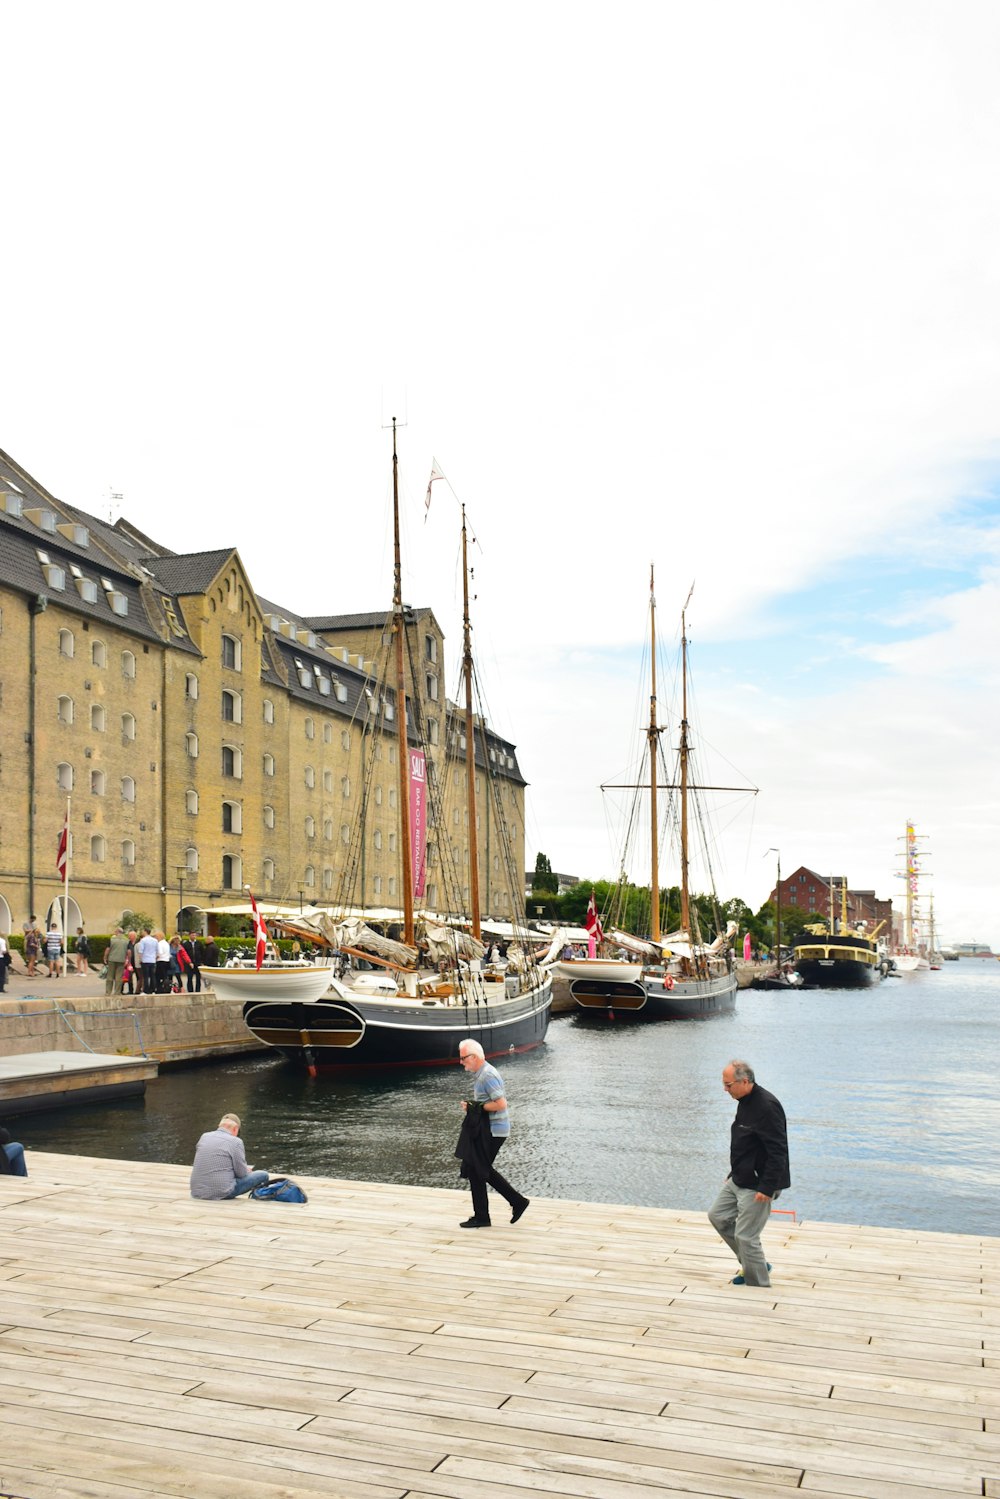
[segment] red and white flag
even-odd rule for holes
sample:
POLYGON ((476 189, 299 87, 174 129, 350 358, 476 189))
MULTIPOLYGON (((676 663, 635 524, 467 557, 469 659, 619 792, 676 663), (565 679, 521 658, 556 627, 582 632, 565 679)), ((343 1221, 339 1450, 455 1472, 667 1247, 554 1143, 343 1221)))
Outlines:
POLYGON ((56 867, 61 881, 65 882, 67 869, 68 851, 68 811, 61 831, 58 843, 56 867))
POLYGON ((439 480, 445 480, 445 476, 437 464, 436 459, 432 458, 432 468, 427 488, 425 500, 425 520, 430 507, 432 496, 432 487, 433 483, 439 480))
POLYGON ((589 935, 594 938, 596 942, 603 942, 604 938, 603 930, 596 907, 595 894, 592 890, 586 913, 585 924, 589 935))
POLYGON ((247 887, 252 909, 256 943, 256 968, 260 970, 264 960, 268 938, 267 930, 263 919, 258 910, 256 902, 249 887, 247 887))

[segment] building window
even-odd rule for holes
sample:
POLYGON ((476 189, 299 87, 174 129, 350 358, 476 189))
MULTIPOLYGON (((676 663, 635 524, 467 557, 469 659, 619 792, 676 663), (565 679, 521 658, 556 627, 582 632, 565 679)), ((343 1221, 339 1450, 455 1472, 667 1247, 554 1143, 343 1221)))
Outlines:
POLYGON ((268 724, 273 724, 274 720, 274 705, 272 701, 265 699, 263 703, 263 721, 268 724))
POLYGON ((375 876, 373 882, 373 893, 380 896, 382 892, 382 876, 375 876))
POLYGON ((351 832, 349 824, 342 824, 341 829, 341 840, 344 845, 348 845, 350 842, 350 836, 351 832))
POLYGON ((68 725, 73 723, 74 717, 74 706, 72 698, 62 694, 58 699, 57 706, 57 715, 60 722, 68 725))
POLYGON ((788 901, 793 904, 797 904, 797 891, 793 889, 788 892, 788 901))
POLYGON ((396 788, 390 788, 389 793, 389 805, 390 809, 395 809, 397 805, 398 795, 396 788))
POLYGON ((240 803, 225 800, 222 805, 222 828, 224 832, 238 834, 242 832, 242 812, 240 803))
POLYGON ((72 631, 66 628, 59 629, 58 640, 58 648, 61 655, 68 658, 73 658, 75 646, 74 637, 72 631))
POLYGON ((193 874, 197 874, 199 867, 199 857, 197 848, 194 846, 188 846, 185 851, 185 862, 188 873, 193 874))
POLYGON ((428 718, 429 743, 433 745, 438 745, 439 741, 439 724, 436 718, 428 718))
POLYGON ((390 897, 395 896, 396 892, 396 880, 395 876, 390 876, 388 880, 388 893, 390 897))
POLYGON ((344 751, 350 751, 351 745, 351 737, 349 731, 345 730, 342 730, 341 735, 341 746, 344 751))
POLYGON ((373 834, 373 846, 379 852, 382 848, 382 835, 381 830, 376 829, 373 834))
POLYGON ((275 868, 273 859, 268 858, 263 861, 262 870, 264 880, 269 882, 274 880, 274 874, 275 868))
POLYGON ((242 753, 238 748, 224 744, 222 748, 222 773, 224 777, 241 778, 242 774, 242 753))
POLYGON ((185 737, 185 743, 186 751, 189 757, 196 758, 199 752, 198 739, 196 734, 192 732, 188 732, 185 737))
POLYGON ((436 701, 438 697, 438 680, 435 675, 427 674, 425 679, 426 687, 426 695, 429 700, 436 701))
POLYGON ((100 770, 92 770, 90 779, 91 783, 90 788, 92 794, 101 796, 105 795, 106 780, 105 773, 100 770))
POLYGON ((134 716, 130 713, 122 714, 121 725, 121 729, 123 742, 135 740, 136 735, 136 721, 134 716))
POLYGON ((315 871, 313 865, 307 865, 304 874, 304 885, 310 889, 315 886, 315 871))
POLYGON ((333 772, 329 770, 325 770, 323 774, 323 788, 326 793, 333 794, 333 772))
POLYGON ((240 889, 242 885, 242 861, 238 855, 223 855, 222 864, 222 885, 224 889, 240 889))
POLYGON ((396 852, 397 842, 397 836, 395 832, 390 832, 388 839, 389 852, 396 852))
POLYGON ((263 808, 263 821, 265 828, 273 830, 275 826, 275 812, 273 806, 265 805, 263 808))
POLYGON ((197 790, 190 788, 185 792, 185 804, 186 814, 195 815, 199 812, 199 798, 197 790))
POLYGON ((323 729, 323 739, 324 743, 328 744, 332 743, 333 734, 332 725, 328 723, 325 723, 323 729))
POLYGON ((135 655, 130 651, 124 650, 121 656, 122 674, 127 679, 135 679, 136 675, 136 660, 135 655))
POLYGON ((332 819, 325 819, 323 826, 323 837, 325 841, 332 841, 334 834, 334 827, 332 819))
POLYGON ((102 668, 106 668, 107 662, 107 653, 105 643, 99 640, 93 640, 91 648, 91 655, 92 663, 95 667, 102 668))
POLYGON ((199 684, 197 675, 194 673, 187 673, 185 677, 185 698, 192 701, 197 699, 199 695, 199 684))
POLYGON ((343 798, 348 799, 351 794, 351 788, 350 779, 348 776, 344 776, 341 781, 341 789, 343 798))
POLYGON ((425 658, 429 663, 437 663, 437 642, 435 637, 431 636, 425 636, 425 658))
POLYGON ((240 694, 225 689, 222 693, 222 719, 226 722, 240 723, 242 719, 242 706, 240 694))
POLYGON ((90 851, 91 861, 97 863, 103 863, 105 859, 105 839, 100 835, 94 835, 91 839, 90 851))
POLYGON ((330 867, 324 867, 323 874, 323 888, 327 891, 331 890, 333 885, 333 869, 330 867))
POLYGON ((306 787, 312 790, 315 786, 315 769, 310 765, 306 765, 304 772, 304 778, 306 787))
POLYGON ((223 633, 222 640, 222 666, 237 671, 241 670, 241 644, 237 638, 223 633))
POLYGON ((383 797, 383 789, 381 785, 377 785, 375 788, 375 804, 378 806, 382 805, 383 797))
POLYGON ((74 779, 73 767, 64 761, 57 766, 57 785, 61 790, 72 791, 74 779))
POLYGON ((275 766, 274 757, 270 754, 265 754, 263 758, 263 775, 273 777, 275 773, 275 766))
POLYGON ((104 706, 99 704, 93 704, 91 707, 91 727, 94 732, 105 732, 106 715, 104 706))
POLYGON ((131 840, 124 840, 121 846, 122 862, 127 868, 135 865, 135 843, 131 840))
POLYGON ((305 817, 305 835, 307 839, 313 839, 315 836, 315 819, 311 816, 305 817))
POLYGON ((314 720, 310 717, 306 717, 304 724, 305 736, 307 740, 312 740, 315 736, 315 729, 314 720))

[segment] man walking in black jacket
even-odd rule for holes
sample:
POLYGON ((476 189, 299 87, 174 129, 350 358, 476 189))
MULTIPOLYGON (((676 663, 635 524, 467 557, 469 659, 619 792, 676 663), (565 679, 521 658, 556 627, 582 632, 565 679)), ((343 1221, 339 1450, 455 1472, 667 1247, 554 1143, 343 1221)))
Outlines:
POLYGON ((734 1285, 770 1286, 769 1271, 759 1237, 768 1220, 773 1200, 790 1184, 786 1119, 779 1099, 756 1083, 753 1070, 746 1061, 734 1060, 722 1070, 723 1087, 738 1104, 731 1134, 731 1171, 707 1217, 740 1262, 742 1272, 732 1279, 734 1285))

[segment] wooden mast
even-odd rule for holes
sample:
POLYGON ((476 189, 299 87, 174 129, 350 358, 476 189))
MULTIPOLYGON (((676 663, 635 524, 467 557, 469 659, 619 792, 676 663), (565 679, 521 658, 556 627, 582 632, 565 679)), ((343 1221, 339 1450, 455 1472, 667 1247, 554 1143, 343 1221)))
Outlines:
POLYGON ((657 724, 656 642, 655 617, 654 568, 651 563, 650 574, 650 618, 651 664, 650 719, 647 732, 649 749, 650 783, 651 842, 650 905, 651 933, 652 941, 659 944, 661 934, 660 919, 660 899, 658 865, 657 759, 657 751, 659 731, 657 724))
MULTIPOLYGON (((464 502, 462 507, 463 618, 463 674, 465 690, 465 721, 469 858, 470 864, 470 897, 472 937, 481 940, 481 923, 477 828, 476 823, 477 806, 475 784, 475 745, 472 688, 472 660, 469 606, 466 516, 464 502)), ((486 764, 486 747, 484 742, 484 768, 486 764)))
POLYGON ((394 637, 396 678, 396 714, 398 745, 398 766, 403 890, 404 942, 412 946, 414 941, 413 875, 410 820, 409 774, 409 758, 406 713, 404 646, 404 620, 402 599, 400 531, 398 483, 398 463, 396 443, 396 418, 392 417, 393 447, 394 573, 393 618, 392 632, 394 637))
POLYGON ((691 596, 690 592, 682 613, 682 713, 680 731, 681 809, 680 836, 681 912, 681 928, 687 935, 689 943, 693 945, 694 935, 691 928, 689 886, 688 827, 688 762, 687 663, 686 608, 691 596))

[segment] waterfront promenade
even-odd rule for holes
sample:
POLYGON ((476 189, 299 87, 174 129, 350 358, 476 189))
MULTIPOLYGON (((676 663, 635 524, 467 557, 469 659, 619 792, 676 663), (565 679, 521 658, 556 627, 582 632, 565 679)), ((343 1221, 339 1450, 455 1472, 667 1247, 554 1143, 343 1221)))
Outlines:
POLYGON ((0 1495, 303 1499, 315 1495, 384 1499, 526 1499, 529 1492, 594 1499, 649 1499, 671 1493, 774 1499, 800 1489, 816 1499, 850 1495, 881 1499, 1000 1494, 1000 1240, 776 1219, 765 1237, 775 1282, 769 1290, 731 1287, 734 1262, 699 1214, 537 1199, 519 1225, 465 1233, 466 1192, 301 1177, 309 1204, 199 1203, 187 1197, 187 1167, 32 1153, 29 1179, 0 1177, 0 1495))

